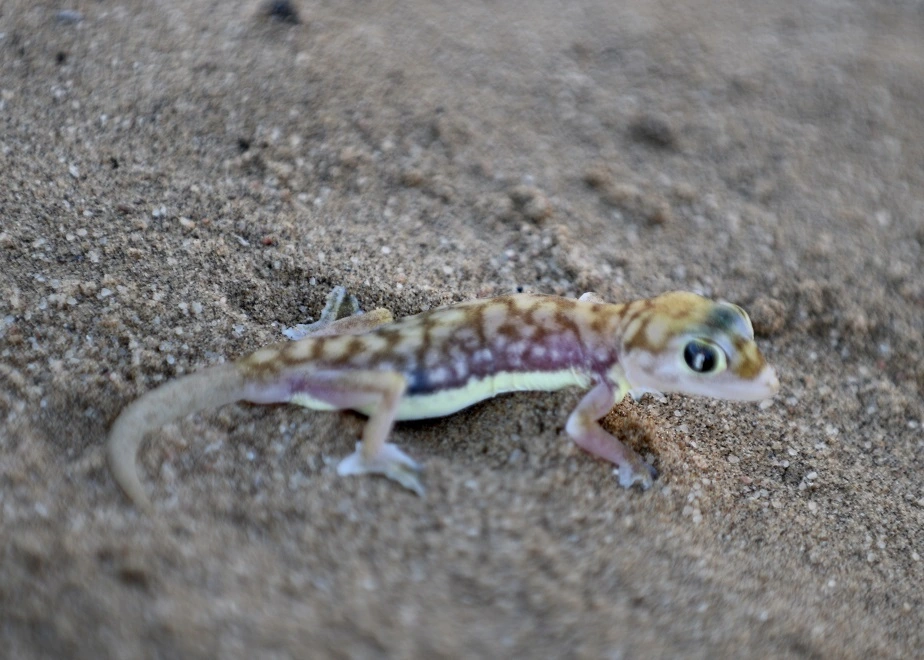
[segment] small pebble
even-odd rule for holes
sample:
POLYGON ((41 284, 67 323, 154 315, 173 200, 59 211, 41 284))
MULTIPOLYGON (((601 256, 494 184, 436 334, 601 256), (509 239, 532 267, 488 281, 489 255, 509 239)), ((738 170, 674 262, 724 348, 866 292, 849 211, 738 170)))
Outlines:
POLYGON ((751 319, 755 334, 762 337, 771 337, 777 334, 784 328, 787 318, 786 306, 779 300, 765 296, 760 296, 747 306, 747 311, 751 319))
POLYGON ((583 178, 584 182, 589 186, 593 188, 604 188, 613 184, 613 175, 605 165, 600 162, 590 166, 584 171, 583 178))
POLYGON ((294 4, 288 0, 271 0, 265 4, 265 14, 271 18, 278 21, 295 25, 300 23, 300 18, 297 10, 294 4))
POLYGON ((675 148, 677 143, 677 135, 669 120, 664 116, 652 114, 646 114, 635 119, 629 126, 629 134, 637 141, 642 142, 658 148, 669 149, 675 148))
POLYGON ((527 218, 537 222, 548 218, 552 213, 553 209, 551 203, 541 190, 533 186, 525 185, 519 185, 508 190, 507 193, 516 208, 527 218))
POLYGON ((83 15, 81 12, 74 10, 61 10, 56 13, 55 16, 56 21, 61 24, 76 24, 83 20, 83 15))

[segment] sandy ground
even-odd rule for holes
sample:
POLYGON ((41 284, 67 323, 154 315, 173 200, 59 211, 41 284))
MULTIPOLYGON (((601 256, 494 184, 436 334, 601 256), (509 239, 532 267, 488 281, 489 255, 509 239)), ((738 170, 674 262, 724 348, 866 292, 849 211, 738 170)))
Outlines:
POLYGON ((0 15, 0 647, 8 657, 676 657, 911 657, 924 646, 924 403, 924 220, 924 13, 916 2, 532 2, 528 3, 300 2, 298 23, 268 20, 253 2, 2 2, 0 15), (400 425, 393 438, 426 465, 427 498, 420 499, 381 479, 339 479, 333 468, 361 432, 362 418, 283 407, 227 406, 153 433, 140 456, 142 475, 162 519, 144 518, 126 501, 108 473, 100 447, 118 410, 162 381, 282 339, 281 328, 316 317, 332 285, 347 285, 367 307, 388 306, 398 314, 515 289, 573 295, 592 289, 613 301, 687 288, 738 302, 751 311, 762 348, 781 373, 783 389, 769 407, 671 397, 620 404, 605 424, 652 459, 663 476, 649 492, 619 488, 609 467, 573 448, 562 428, 578 392, 504 396, 443 420, 400 425))

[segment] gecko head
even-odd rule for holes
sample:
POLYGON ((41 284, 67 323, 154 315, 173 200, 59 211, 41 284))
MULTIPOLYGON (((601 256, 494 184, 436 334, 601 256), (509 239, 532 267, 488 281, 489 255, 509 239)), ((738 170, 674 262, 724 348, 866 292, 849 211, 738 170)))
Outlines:
POLYGON ((633 389, 646 389, 734 400, 763 400, 778 392, 779 382, 773 368, 767 365, 756 344, 750 319, 741 307, 725 302, 715 302, 693 293, 670 292, 639 304, 639 313, 633 318, 630 311, 621 361, 626 378, 633 389))

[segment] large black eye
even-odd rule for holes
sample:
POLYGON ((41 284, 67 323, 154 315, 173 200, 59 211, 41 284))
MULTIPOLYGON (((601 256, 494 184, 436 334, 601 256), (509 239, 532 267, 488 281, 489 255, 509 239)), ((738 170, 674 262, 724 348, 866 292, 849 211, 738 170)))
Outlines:
POLYGON ((721 357, 719 354, 719 349, 714 345, 698 340, 692 340, 686 346, 684 350, 684 359, 686 363, 694 372, 701 373, 709 373, 715 370, 720 363, 721 357))

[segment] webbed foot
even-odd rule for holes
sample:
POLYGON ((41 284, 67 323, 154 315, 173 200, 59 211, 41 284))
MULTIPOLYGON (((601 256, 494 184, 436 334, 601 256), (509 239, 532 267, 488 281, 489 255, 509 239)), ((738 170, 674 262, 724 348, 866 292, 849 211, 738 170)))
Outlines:
POLYGON ((369 459, 364 456, 362 450, 362 443, 357 443, 355 452, 338 463, 337 472, 340 476, 371 474, 380 474, 396 482, 420 496, 424 495, 424 488, 420 480, 421 466, 409 456, 402 451, 394 443, 384 443, 375 458, 369 459))

